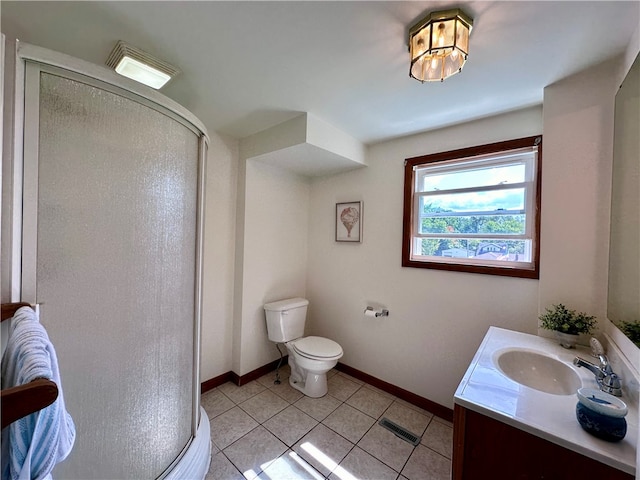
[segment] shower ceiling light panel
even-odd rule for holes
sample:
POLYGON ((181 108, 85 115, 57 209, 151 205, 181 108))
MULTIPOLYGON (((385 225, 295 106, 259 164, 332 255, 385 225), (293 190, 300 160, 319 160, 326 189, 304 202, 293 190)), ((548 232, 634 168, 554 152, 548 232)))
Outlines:
POLYGON ((156 89, 160 89, 169 81, 180 73, 179 69, 145 52, 122 41, 119 41, 110 54, 107 60, 106 65, 113 69, 119 74, 139 82, 156 89))

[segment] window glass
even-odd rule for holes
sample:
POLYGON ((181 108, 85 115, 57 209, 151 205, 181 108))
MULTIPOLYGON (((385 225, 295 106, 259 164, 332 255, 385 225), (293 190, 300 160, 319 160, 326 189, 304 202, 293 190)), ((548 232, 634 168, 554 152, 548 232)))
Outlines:
POLYGON ((542 144, 540 136, 521 139, 408 159, 405 168, 405 197, 403 266, 446 269, 534 278, 538 278, 539 224, 539 196, 540 188, 538 175, 542 144))
POLYGON ((429 169, 419 169, 423 176, 423 184, 420 191, 438 191, 463 188, 483 186, 521 183, 525 181, 525 166, 522 162, 518 164, 496 166, 485 168, 476 168, 463 171, 452 171, 445 173, 438 173, 436 168, 433 174, 428 174, 429 169))

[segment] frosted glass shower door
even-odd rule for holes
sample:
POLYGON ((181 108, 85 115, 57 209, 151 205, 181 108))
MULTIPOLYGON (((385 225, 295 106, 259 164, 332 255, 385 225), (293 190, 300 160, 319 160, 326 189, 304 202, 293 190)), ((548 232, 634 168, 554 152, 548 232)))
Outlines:
POLYGON ((81 479, 158 478, 178 457, 193 437, 198 395, 194 354, 197 339, 196 302, 199 135, 160 108, 119 93, 116 89, 106 90, 80 76, 53 69, 28 66, 26 99, 39 98, 36 108, 25 108, 25 146, 37 141, 37 162, 25 158, 25 182, 23 293, 32 291, 40 307, 40 316, 58 353, 66 405, 77 426, 77 437, 73 453, 54 470, 54 478, 81 479), (37 240, 29 236, 34 232, 28 225, 35 227, 37 240), (32 267, 35 279, 29 286, 32 267))

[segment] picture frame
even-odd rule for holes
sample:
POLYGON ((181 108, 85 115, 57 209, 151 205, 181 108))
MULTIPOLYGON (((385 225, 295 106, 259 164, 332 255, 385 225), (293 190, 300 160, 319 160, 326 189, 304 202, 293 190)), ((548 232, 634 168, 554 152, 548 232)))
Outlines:
POLYGON ((336 203, 335 242, 347 242, 362 243, 363 221, 363 201, 356 201, 354 202, 336 203))

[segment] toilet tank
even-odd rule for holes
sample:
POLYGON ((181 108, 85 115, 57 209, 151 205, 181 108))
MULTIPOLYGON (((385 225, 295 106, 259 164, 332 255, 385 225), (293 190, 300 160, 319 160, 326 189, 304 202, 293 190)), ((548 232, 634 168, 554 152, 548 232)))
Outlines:
POLYGON ((303 298, 292 298, 269 303, 264 305, 269 340, 279 343, 287 342, 304 336, 304 331, 307 309, 309 302, 303 298))

